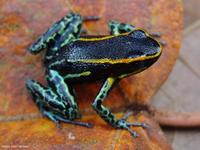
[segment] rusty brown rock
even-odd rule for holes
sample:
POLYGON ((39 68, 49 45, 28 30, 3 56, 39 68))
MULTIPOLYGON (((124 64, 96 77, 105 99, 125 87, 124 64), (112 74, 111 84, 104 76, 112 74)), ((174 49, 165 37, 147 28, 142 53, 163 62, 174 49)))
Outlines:
MULTIPOLYGON (((49 149, 47 150, 56 149, 89 149, 87 150, 96 149, 117 149, 130 149, 137 150, 135 149, 148 150, 156 150, 160 149, 165 150, 170 150, 171 148, 160 130, 159 126, 153 121, 145 113, 141 113, 136 116, 129 117, 129 121, 138 121, 147 123, 149 127, 147 129, 137 128, 133 128, 140 136, 137 138, 132 137, 127 131, 123 130, 117 130, 110 127, 102 120, 93 115, 89 115, 80 120, 93 123, 95 125, 93 129, 89 129, 84 127, 62 124, 62 130, 55 127, 54 123, 50 122, 46 119, 37 119, 22 121, 8 122, 4 122, 0 124, 0 135, 5 135, 0 137, 0 148, 18 148, 22 147, 30 149, 49 149)), ((123 115, 122 114, 118 114, 118 117, 123 115)))
MULTIPOLYGON (((113 89, 105 103, 113 110, 118 111, 137 102, 143 104, 149 103, 152 96, 161 85, 167 78, 175 62, 180 45, 182 22, 182 3, 178 0, 171 0, 167 1, 159 0, 127 0, 123 1, 117 0, 101 1, 83 0, 85 1, 71 0, 67 1, 63 0, 59 1, 41 1, 37 0, 33 1, 10 1, 2 0, 0 3, 0 85, 0 115, 4 117, 11 116, 34 113, 39 113, 27 92, 24 85, 26 79, 31 78, 39 81, 45 84, 44 77, 44 69, 42 65, 42 60, 43 54, 33 56, 26 51, 27 47, 54 22, 72 10, 86 16, 94 15, 102 17, 98 22, 88 22, 84 24, 84 28, 88 30, 89 34, 108 34, 107 22, 112 19, 124 22, 128 22, 152 32, 159 31, 163 33, 162 39, 166 41, 167 45, 164 49, 161 57, 155 65, 149 69, 139 74, 124 79, 113 89)), ((76 85, 78 103, 82 112, 86 114, 92 112, 90 104, 99 90, 101 83, 91 83, 89 84, 76 85)), ((8 130, 7 125, 12 128, 12 123, 14 133, 19 134, 14 130, 23 129, 25 125, 33 124, 36 129, 39 124, 41 126, 40 120, 8 123, 2 123, 1 125, 5 132, 8 130), (14 127, 19 123, 19 128, 14 127)), ((56 130, 52 127, 47 131, 53 136, 56 130)), ((43 122, 47 126, 53 126, 49 120, 43 122)), ((10 141, 14 140, 14 144, 18 142, 11 138, 10 141)), ((91 120, 97 117, 95 114, 91 120)), ((110 132, 105 129, 104 132, 110 132)), ((4 131, 0 129, 1 134, 4 131)), ((23 141, 23 137, 19 140, 23 141)), ((86 132, 81 130, 79 132, 86 132)), ((60 139, 58 137, 58 144, 60 139)), ((133 142, 132 144, 138 144, 133 142)), ((160 130, 156 128, 159 132, 160 130)))

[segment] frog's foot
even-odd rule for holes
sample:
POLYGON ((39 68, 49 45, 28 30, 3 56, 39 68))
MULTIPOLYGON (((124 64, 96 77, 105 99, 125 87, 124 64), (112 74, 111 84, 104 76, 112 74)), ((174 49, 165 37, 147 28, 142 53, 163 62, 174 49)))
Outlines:
POLYGON ((63 122, 76 125, 82 126, 90 128, 94 127, 93 126, 91 123, 83 122, 73 121, 65 118, 65 117, 57 115, 50 111, 43 109, 45 110, 42 110, 44 116, 48 117, 50 119, 56 124, 57 128, 61 128, 60 123, 61 122, 63 122))
POLYGON ((131 134, 131 135, 135 137, 139 137, 138 133, 130 128, 132 127, 130 126, 136 127, 140 127, 147 128, 148 126, 147 124, 143 123, 136 122, 134 123, 129 123, 126 121, 128 117, 133 113, 131 112, 127 113, 122 119, 120 119, 116 122, 116 126, 115 127, 119 129, 124 129, 128 130, 131 134))
POLYGON ((118 120, 114 115, 109 109, 102 105, 102 103, 105 98, 110 90, 113 86, 118 80, 118 79, 112 77, 108 77, 110 78, 107 78, 98 94, 95 99, 93 103, 92 102, 92 106, 94 109, 99 115, 104 120, 115 128, 120 129, 125 129, 129 131, 134 137, 137 137, 138 135, 135 131, 130 128, 131 126, 144 127, 145 127, 146 129, 147 125, 143 123, 129 123, 126 121, 127 119, 132 113, 130 113, 126 114, 123 118, 118 120))

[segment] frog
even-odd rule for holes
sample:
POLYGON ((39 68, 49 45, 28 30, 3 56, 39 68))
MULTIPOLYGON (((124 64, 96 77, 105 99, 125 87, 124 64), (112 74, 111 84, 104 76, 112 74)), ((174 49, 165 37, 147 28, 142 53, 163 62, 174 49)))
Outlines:
POLYGON ((88 20, 96 20, 95 16, 82 17, 79 13, 71 12, 49 27, 47 31, 28 47, 28 51, 33 54, 37 54, 46 48, 46 53, 44 58, 44 62, 47 86, 45 86, 35 80, 29 79, 26 82, 26 86, 34 101, 43 115, 53 121, 59 129, 60 127, 60 122, 63 122, 88 127, 93 127, 91 123, 76 121, 80 116, 74 92, 73 85, 77 83, 103 81, 103 84, 91 105, 92 107, 103 120, 116 129, 124 129, 131 133, 131 136, 138 137, 137 132, 130 128, 133 126, 147 128, 147 123, 134 122, 132 123, 127 121, 128 116, 120 119, 115 116, 107 107, 102 104, 111 90, 121 79, 141 72, 153 65, 159 58, 162 52, 162 44, 146 31, 133 25, 112 20, 108 24, 110 31, 110 35, 85 37, 81 36, 83 23, 88 20))

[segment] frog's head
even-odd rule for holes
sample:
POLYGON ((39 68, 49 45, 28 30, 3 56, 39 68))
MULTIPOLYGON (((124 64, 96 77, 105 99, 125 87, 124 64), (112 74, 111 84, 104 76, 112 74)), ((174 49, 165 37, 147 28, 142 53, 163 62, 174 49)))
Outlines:
POLYGON ((162 51, 162 47, 161 44, 152 37, 146 32, 143 30, 139 29, 135 29, 135 30, 129 33, 129 37, 131 37, 133 43, 131 47, 132 49, 132 51, 129 51, 128 58, 133 60, 140 64, 141 62, 141 67, 143 66, 146 68, 150 66, 155 62, 157 61, 157 60, 160 56, 162 51))

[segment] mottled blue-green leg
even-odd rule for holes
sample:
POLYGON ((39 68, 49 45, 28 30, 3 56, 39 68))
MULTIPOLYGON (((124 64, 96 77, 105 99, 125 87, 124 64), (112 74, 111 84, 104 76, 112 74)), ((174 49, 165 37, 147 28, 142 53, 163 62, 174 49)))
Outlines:
POLYGON ((82 17, 78 14, 72 12, 70 13, 55 23, 43 34, 31 45, 30 46, 28 49, 31 53, 35 54, 39 53, 42 49, 51 47, 52 51, 56 51, 57 50, 57 46, 61 43, 54 43, 58 40, 57 39, 64 36, 65 38, 65 42, 61 44, 61 45, 67 42, 73 41, 79 34, 81 28, 82 22, 82 17), (67 37, 66 35, 67 33, 67 37))
POLYGON ((62 32, 58 33, 58 34, 55 38, 53 42, 54 43, 50 45, 46 58, 49 59, 49 58, 47 57, 52 56, 59 50, 66 45, 76 40, 80 37, 81 32, 83 31, 81 27, 82 27, 83 22, 88 21, 95 21, 99 19, 99 17, 97 16, 81 16, 78 14, 76 14, 72 12, 68 15, 67 16, 68 20, 65 21, 65 27, 62 32))
POLYGON ((81 28, 84 21, 95 21, 99 19, 99 17, 95 16, 83 16, 83 17, 76 13, 70 12, 70 13, 55 23, 43 34, 31 45, 30 46, 28 49, 31 53, 36 54, 38 53, 43 49, 47 48, 47 52, 45 57, 45 61, 47 61, 51 59, 56 53, 59 50, 64 46, 69 43, 74 41, 74 40, 78 39, 81 33, 81 28))
POLYGON ((110 31, 111 34, 114 35, 118 35, 119 34, 133 31, 135 28, 135 26, 129 24, 117 22, 118 21, 110 21, 108 25, 109 25, 110 31))
POLYGON ((37 105, 42 113, 56 123, 56 124, 59 128, 59 121, 65 122, 88 127, 91 127, 92 125, 88 123, 79 122, 71 121, 78 117, 78 108, 73 95, 70 93, 72 93, 69 88, 64 82, 64 80, 56 71, 50 70, 47 79, 50 86, 51 87, 52 85, 52 88, 48 88, 33 80, 28 80, 26 83, 27 88, 33 97, 37 105))
POLYGON ((53 114, 53 111, 57 111, 64 109, 65 107, 62 102, 59 102, 58 96, 54 93, 53 93, 51 89, 45 87, 39 83, 33 80, 27 80, 26 82, 26 86, 31 95, 32 95, 33 99, 41 112, 42 112, 43 115, 48 117, 49 118, 59 127, 59 120, 56 119, 53 114), (60 109, 55 109, 58 108, 60 109), (50 111, 51 109, 52 111, 50 111))
MULTIPOLYGON (((117 35, 119 34, 133 31, 136 27, 130 24, 117 22, 118 21, 110 21, 108 25, 109 25, 109 28, 112 35, 117 35)), ((161 33, 159 32, 154 32, 149 34, 151 35, 149 36, 153 36, 155 38, 159 38, 161 37, 161 33)))
MULTIPOLYGON (((108 25, 109 25, 110 32, 112 35, 116 35, 124 33, 133 31, 136 27, 130 24, 117 22, 118 21, 110 21, 108 25)), ((163 35, 159 32, 152 32, 154 33, 150 33, 149 35, 155 38, 159 38, 163 35)), ((162 40, 159 40, 159 41, 162 46, 166 46, 166 41, 162 40)))
POLYGON ((74 121, 67 119, 63 117, 58 114, 56 114, 53 112, 49 110, 43 109, 42 111, 43 115, 49 118, 50 119, 56 124, 57 128, 61 128, 60 123, 59 125, 59 121, 60 121, 71 124, 82 126, 90 128, 93 126, 92 124, 83 122, 74 121))
POLYGON ((92 124, 88 123, 71 121, 72 120, 80 117, 80 115, 78 111, 78 107, 74 96, 73 90, 71 86, 67 85, 62 76, 60 76, 58 72, 53 70, 49 70, 47 73, 47 77, 46 78, 48 82, 48 83, 51 88, 59 97, 62 103, 64 103, 65 107, 65 109, 61 111, 63 115, 59 115, 59 114, 56 116, 58 120, 68 123, 72 123, 72 124, 84 126, 88 127, 92 127, 92 124))
POLYGON ((56 71, 52 70, 48 70, 47 72, 46 79, 48 83, 49 87, 51 87, 52 91, 54 91, 59 97, 62 102, 67 107, 63 110, 63 114, 67 116, 68 119, 72 120, 76 118, 77 118, 78 114, 78 107, 74 96, 73 91, 65 82, 63 77, 59 75, 60 74, 56 71))
POLYGON ((110 77, 105 81, 105 82, 102 87, 100 91, 96 97, 92 105, 95 110, 100 116, 103 119, 108 123, 114 127, 120 129, 125 129, 129 131, 134 137, 137 137, 139 135, 129 127, 131 126, 137 126, 146 127, 146 125, 142 123, 130 123, 126 122, 126 120, 128 117, 120 119, 117 119, 110 110, 102 105, 102 103, 108 94, 108 93, 113 86, 114 84, 118 79, 117 79, 110 77))

